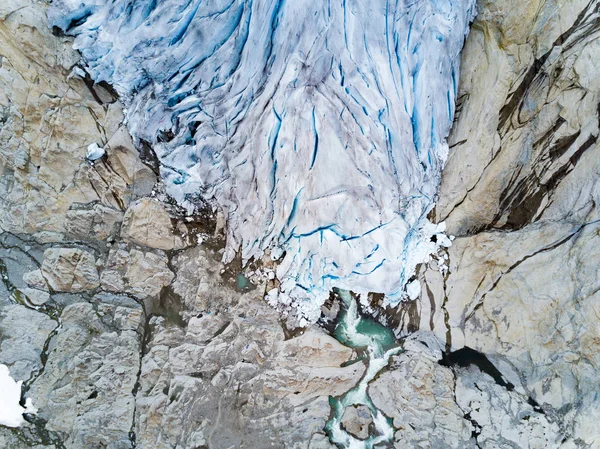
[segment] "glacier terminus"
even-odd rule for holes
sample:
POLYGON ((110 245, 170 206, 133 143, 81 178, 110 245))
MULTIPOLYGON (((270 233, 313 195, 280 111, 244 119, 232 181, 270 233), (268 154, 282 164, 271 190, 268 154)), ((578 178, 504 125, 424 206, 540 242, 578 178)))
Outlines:
POLYGON ((223 211, 227 220, 227 247, 223 257, 229 262, 239 250, 244 261, 269 255, 278 261, 277 277, 281 287, 276 302, 296 309, 306 321, 315 321, 332 288, 386 294, 386 304, 394 306, 406 296, 406 289, 417 264, 424 262, 440 243, 448 245, 442 226, 431 224, 426 217, 434 206, 442 168, 448 154, 447 137, 453 118, 458 84, 460 52, 475 11, 475 0, 83 0, 54 0, 50 12, 50 22, 75 38, 75 48, 82 52, 84 68, 96 82, 105 81, 114 87, 127 107, 126 120, 130 132, 137 143, 147 142, 154 148, 168 193, 190 211, 203 201, 223 211))

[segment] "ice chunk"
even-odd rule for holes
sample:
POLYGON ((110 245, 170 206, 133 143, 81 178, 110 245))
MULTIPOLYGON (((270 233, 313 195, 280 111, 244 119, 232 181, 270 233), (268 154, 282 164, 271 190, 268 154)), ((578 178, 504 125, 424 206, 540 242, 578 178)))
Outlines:
POLYGON ((81 67, 75 66, 67 77, 67 79, 70 79, 76 76, 82 78, 83 80, 86 76, 86 74, 85 72, 81 67))
POLYGON ((103 157, 105 153, 105 149, 101 147, 96 143, 92 143, 87 147, 86 158, 91 161, 94 161, 103 157))
POLYGON ((406 285, 406 290, 407 294, 410 299, 413 300, 417 299, 421 293, 421 285, 419 281, 415 280, 406 285))

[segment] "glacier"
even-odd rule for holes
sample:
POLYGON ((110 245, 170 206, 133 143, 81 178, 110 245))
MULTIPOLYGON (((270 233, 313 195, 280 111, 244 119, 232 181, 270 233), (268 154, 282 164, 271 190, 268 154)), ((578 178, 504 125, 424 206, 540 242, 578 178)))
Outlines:
POLYGON ((168 193, 190 211, 204 200, 227 216, 227 245, 223 261, 231 261, 240 250, 244 262, 269 255, 278 260, 277 276, 280 282, 279 302, 297 310, 309 322, 320 316, 320 306, 333 289, 384 293, 386 304, 393 306, 406 297, 406 288, 418 263, 424 262, 443 239, 443 226, 432 225, 426 218, 434 206, 442 169, 448 153, 446 138, 453 120, 462 46, 475 12, 474 0, 53 0, 49 14, 50 23, 75 37, 74 47, 82 53, 82 65, 94 80, 111 83, 126 106, 126 123, 135 142, 152 144, 161 165, 161 176, 168 193))

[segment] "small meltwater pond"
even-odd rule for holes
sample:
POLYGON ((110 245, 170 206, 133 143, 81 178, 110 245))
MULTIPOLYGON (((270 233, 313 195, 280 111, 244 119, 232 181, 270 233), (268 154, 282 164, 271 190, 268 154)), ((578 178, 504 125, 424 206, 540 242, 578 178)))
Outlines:
POLYGON ((334 332, 335 338, 343 344, 353 348, 363 348, 367 354, 368 360, 367 371, 356 386, 338 398, 330 397, 330 404, 332 408, 332 417, 327 423, 325 429, 332 443, 344 448, 355 449, 370 449, 379 444, 389 442, 393 439, 394 431, 391 420, 375 407, 367 392, 368 385, 375 377, 388 363, 390 357, 402 351, 391 330, 373 320, 359 316, 357 301, 347 290, 336 290, 342 301, 343 305, 339 320, 334 332), (358 439, 345 430, 342 426, 342 421, 346 408, 358 405, 366 406, 370 411, 375 431, 364 440, 358 439))

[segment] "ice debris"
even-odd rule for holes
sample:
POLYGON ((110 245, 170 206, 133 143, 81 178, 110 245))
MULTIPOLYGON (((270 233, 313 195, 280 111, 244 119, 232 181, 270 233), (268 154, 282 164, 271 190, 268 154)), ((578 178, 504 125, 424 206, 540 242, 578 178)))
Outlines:
POLYGON ((95 161, 99 159, 104 156, 105 152, 105 149, 101 147, 96 143, 92 143, 87 147, 86 158, 87 159, 91 161, 95 161))

